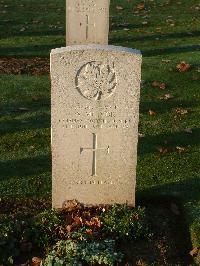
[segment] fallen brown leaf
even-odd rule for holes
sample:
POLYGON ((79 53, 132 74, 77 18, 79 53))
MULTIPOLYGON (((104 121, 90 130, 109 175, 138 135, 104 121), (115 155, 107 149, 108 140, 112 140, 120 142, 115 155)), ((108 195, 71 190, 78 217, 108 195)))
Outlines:
POLYGON ((193 257, 196 257, 198 255, 200 248, 198 247, 194 247, 190 252, 189 254, 193 257))
POLYGON ((156 112, 152 110, 149 110, 149 115, 151 116, 155 116, 156 114, 156 112))
POLYGON ((139 139, 140 138, 144 138, 145 136, 145 134, 139 133, 138 134, 139 139))
POLYGON ((161 89, 165 89, 166 88, 166 84, 164 83, 160 83, 159 88, 161 89))
POLYGON ((179 72, 186 72, 190 70, 191 69, 191 65, 185 62, 186 61, 182 61, 176 65, 176 70, 179 72))
POLYGON ((67 232, 71 232, 72 228, 72 225, 68 225, 66 228, 67 232))
POLYGON ((174 97, 170 94, 165 94, 165 95, 160 97, 159 99, 164 100, 168 100, 173 98, 174 97))
POLYGON ((76 225, 82 226, 83 225, 83 221, 81 217, 77 216, 76 216, 73 218, 76 225))
POLYGON ((155 87, 159 87, 160 83, 161 82, 159 82, 155 80, 154 82, 153 80, 152 86, 155 87))
POLYGON ((153 87, 157 87, 161 89, 165 89, 166 87, 166 83, 161 82, 154 80, 156 81, 153 81, 152 85, 153 87))
POLYGON ((86 234, 91 235, 93 234, 93 231, 91 229, 87 229, 85 232, 86 234))
POLYGON ((169 149, 165 147, 163 147, 159 148, 160 155, 161 154, 165 154, 169 152, 169 149))
POLYGON ((177 114, 184 115, 188 113, 188 110, 181 108, 176 108, 175 111, 177 114))
POLYGON ((137 5, 137 9, 139 10, 143 10, 145 8, 145 4, 143 3, 141 3, 137 5))
POLYGON ((101 226, 101 222, 99 218, 97 217, 93 217, 91 220, 86 222, 86 225, 97 228, 100 228, 101 226))
POLYGON ((33 257, 32 260, 32 264, 30 265, 35 266, 40 266, 40 264, 42 260, 41 258, 37 257, 33 257))
POLYGON ((78 201, 74 200, 67 200, 69 201, 65 201, 63 205, 64 206, 62 206, 65 211, 69 211, 69 212, 73 211, 77 209, 78 206, 79 208, 80 203, 79 205, 78 201))
POLYGON ((176 148, 176 152, 179 153, 184 153, 186 150, 186 148, 178 146, 176 148))
POLYGON ((120 11, 124 9, 122 6, 116 6, 116 10, 120 11))
POLYGON ((162 62, 165 63, 170 63, 171 61, 172 60, 162 59, 162 62))

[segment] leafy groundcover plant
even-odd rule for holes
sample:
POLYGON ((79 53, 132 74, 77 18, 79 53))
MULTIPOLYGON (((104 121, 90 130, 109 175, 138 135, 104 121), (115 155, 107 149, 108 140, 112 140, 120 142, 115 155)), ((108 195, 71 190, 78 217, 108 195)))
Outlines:
POLYGON ((10 265, 15 263, 24 254, 24 250, 32 256, 31 246, 35 248, 37 254, 43 254, 40 265, 44 266, 75 265, 114 265, 118 262, 123 261, 124 255, 119 249, 119 245, 122 240, 136 241, 142 239, 147 238, 149 234, 144 208, 132 208, 125 205, 116 205, 108 207, 106 206, 86 208, 76 202, 70 204, 70 208, 60 211, 55 211, 49 210, 25 221, 13 220, 5 220, 0 227, 0 250, 4 256, 0 258, 0 263, 4 265, 10 265))

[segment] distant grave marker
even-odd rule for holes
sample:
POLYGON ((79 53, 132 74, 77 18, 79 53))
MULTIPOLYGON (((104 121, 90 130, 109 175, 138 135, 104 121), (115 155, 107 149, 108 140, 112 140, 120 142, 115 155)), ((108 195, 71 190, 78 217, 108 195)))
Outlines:
POLYGON ((67 45, 82 44, 108 44, 109 20, 109 0, 66 0, 67 7, 66 8, 66 19, 67 17, 66 26, 66 41, 67 45))

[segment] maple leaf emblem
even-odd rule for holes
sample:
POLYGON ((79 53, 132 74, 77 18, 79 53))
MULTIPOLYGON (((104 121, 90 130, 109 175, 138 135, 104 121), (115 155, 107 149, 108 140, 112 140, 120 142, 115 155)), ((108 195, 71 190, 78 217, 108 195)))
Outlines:
POLYGON ((100 63, 96 62, 89 62, 80 68, 76 77, 76 86, 79 92, 86 98, 90 100, 92 99, 94 100, 98 100, 105 99, 111 96, 114 92, 116 88, 117 82, 116 78, 116 74, 113 68, 112 68, 107 64, 100 63))

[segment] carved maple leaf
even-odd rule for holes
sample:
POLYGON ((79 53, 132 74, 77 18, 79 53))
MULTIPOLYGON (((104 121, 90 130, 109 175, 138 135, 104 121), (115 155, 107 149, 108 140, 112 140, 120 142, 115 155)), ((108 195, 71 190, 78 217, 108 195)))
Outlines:
POLYGON ((78 73, 76 83, 77 83, 77 87, 79 91, 85 98, 99 100, 108 98, 114 91, 117 84, 115 71, 108 64, 104 64, 95 62, 90 62, 83 66, 78 73))

